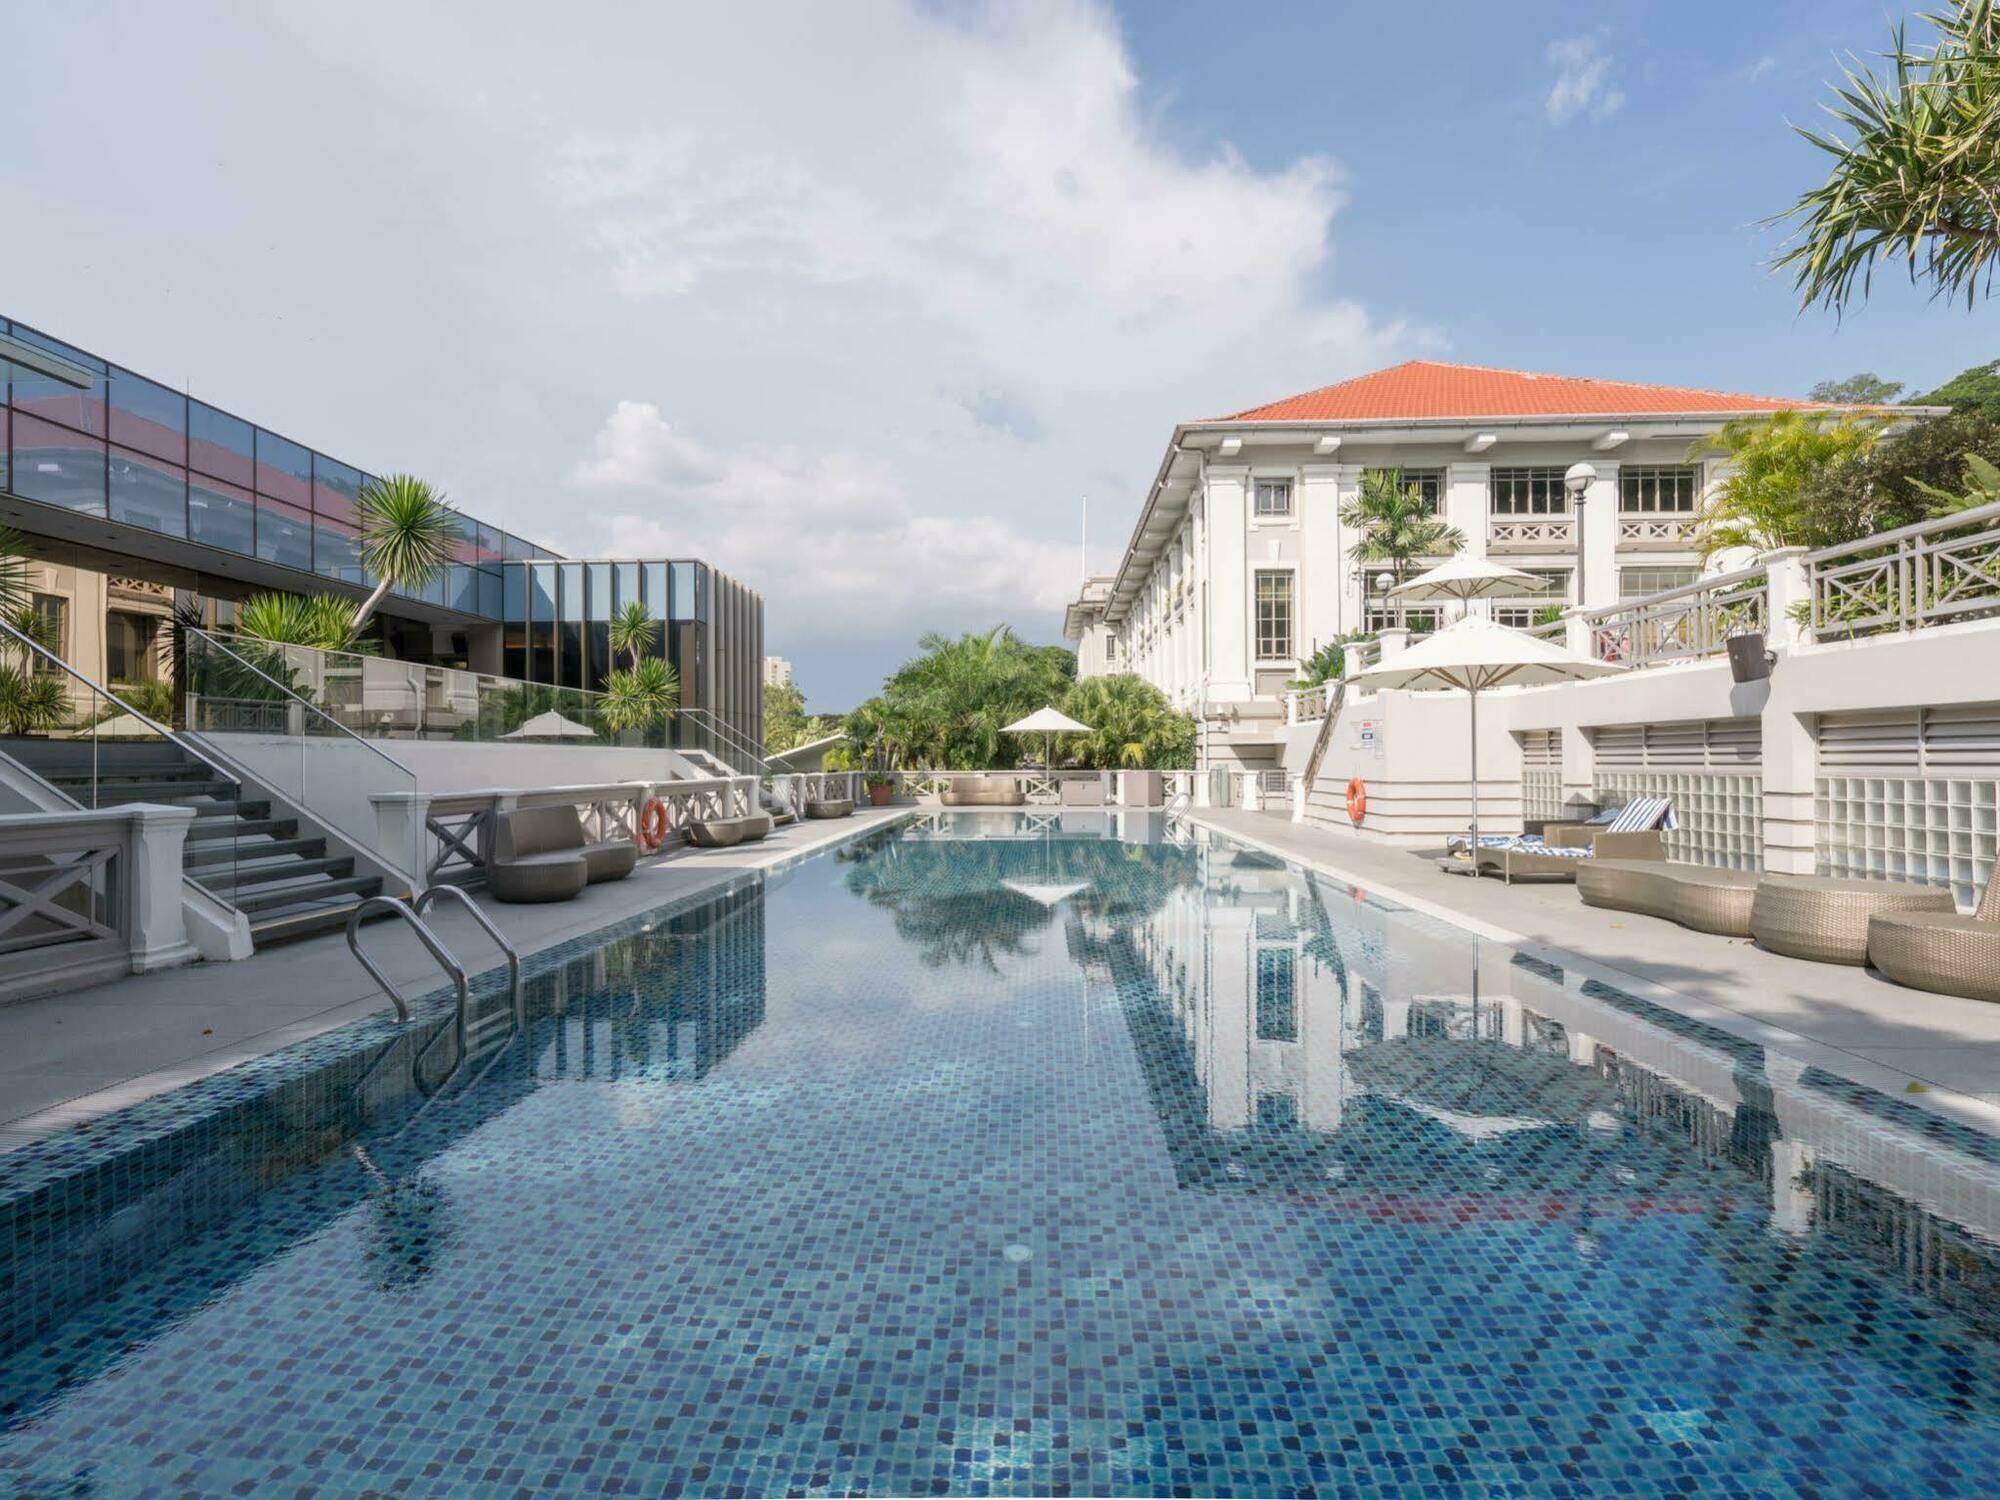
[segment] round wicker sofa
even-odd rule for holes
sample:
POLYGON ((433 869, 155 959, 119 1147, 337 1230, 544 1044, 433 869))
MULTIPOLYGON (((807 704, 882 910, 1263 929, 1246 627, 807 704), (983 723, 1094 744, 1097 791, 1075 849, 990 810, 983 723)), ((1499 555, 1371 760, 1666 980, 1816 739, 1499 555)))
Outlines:
POLYGON ((1752 905, 1758 883, 1765 878, 1757 873, 1641 859, 1592 859, 1575 862, 1578 896, 1588 905, 1647 914, 1704 932, 1741 937, 1749 937, 1752 905))

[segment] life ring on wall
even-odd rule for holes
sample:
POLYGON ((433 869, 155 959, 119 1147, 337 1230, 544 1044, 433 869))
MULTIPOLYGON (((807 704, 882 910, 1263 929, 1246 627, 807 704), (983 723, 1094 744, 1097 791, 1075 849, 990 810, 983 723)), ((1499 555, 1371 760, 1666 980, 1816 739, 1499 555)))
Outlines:
POLYGON ((658 798, 651 798, 645 804, 641 812, 639 823, 639 839, 642 846, 647 852, 657 851, 665 842, 669 826, 668 810, 664 801, 658 798))
POLYGON ((1359 826, 1365 815, 1367 803, 1366 786, 1361 778, 1355 776, 1347 785, 1345 799, 1346 809, 1352 823, 1359 826))

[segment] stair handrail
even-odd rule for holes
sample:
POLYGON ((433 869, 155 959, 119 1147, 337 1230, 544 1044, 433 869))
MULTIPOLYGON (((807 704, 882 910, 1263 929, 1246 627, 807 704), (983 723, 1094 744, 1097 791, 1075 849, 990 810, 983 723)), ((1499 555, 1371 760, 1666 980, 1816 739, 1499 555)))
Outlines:
POLYGON ((426 887, 409 905, 419 918, 439 895, 449 895, 463 905, 476 922, 501 950, 508 964, 510 998, 517 1024, 525 1023, 525 1007, 521 977, 521 959, 518 951, 469 892, 454 884, 439 882, 426 887))
POLYGON ((242 784, 241 777, 167 726, 162 725, 79 670, 1 617, 0 630, 15 643, 53 666, 192 756, 239 790, 242 784))
POLYGON ((773 772, 762 748, 753 744, 747 736, 725 724, 710 711, 699 707, 683 706, 675 710, 676 717, 691 720, 721 738, 740 754, 748 757, 758 768, 757 774, 764 775, 783 774, 773 772))
POLYGON ((1346 679, 1338 679, 1334 683, 1302 777, 1306 797, 1310 798, 1313 788, 1316 784, 1321 764, 1332 737, 1335 724, 1344 705, 1346 679))
POLYGON ((237 653, 211 633, 198 627, 188 626, 187 630, 274 687, 288 699, 354 742, 363 746, 379 758, 406 775, 412 774, 409 769, 366 737, 359 735, 288 685, 237 653))

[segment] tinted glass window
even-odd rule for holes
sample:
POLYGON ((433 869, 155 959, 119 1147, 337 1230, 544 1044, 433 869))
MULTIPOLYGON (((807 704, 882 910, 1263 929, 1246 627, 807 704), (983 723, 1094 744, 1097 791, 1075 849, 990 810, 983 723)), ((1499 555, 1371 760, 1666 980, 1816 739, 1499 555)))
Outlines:
POLYGON ((472 518, 460 515, 453 519, 458 533, 452 555, 459 561, 465 563, 475 563, 478 553, 477 524, 472 518))
POLYGON ((566 621, 580 621, 584 618, 583 567, 579 564, 568 564, 558 567, 561 583, 560 618, 566 621))
POLYGON ((501 572, 504 585, 503 604, 503 617, 510 622, 525 622, 527 618, 527 589, 528 573, 526 567, 508 566, 501 572))
POLYGON ((255 434, 256 460, 256 488, 258 492, 302 509, 309 509, 312 502, 312 457, 310 451, 301 445, 260 429, 255 434))
POLYGON ((555 568, 550 564, 529 565, 527 570, 531 579, 529 603, 531 618, 536 621, 552 621, 555 617, 555 568))
POLYGON ((534 549, 522 538, 503 532, 502 537, 505 556, 509 559, 526 559, 534 556, 534 549))
POLYGON ((114 367, 109 380, 109 435, 112 442, 177 464, 186 462, 186 399, 182 394, 114 367))
POLYGON ((197 401, 189 401, 188 408, 189 463, 191 467, 235 486, 247 489, 253 483, 254 469, 253 429, 249 423, 197 401))
POLYGON ((105 514, 105 449, 102 441, 43 421, 17 409, 12 422, 12 480, 14 492, 27 498, 99 515, 105 514))
POLYGON ((616 592, 614 608, 621 609, 628 603, 641 600, 639 576, 639 565, 635 563, 621 563, 616 565, 616 592))
POLYGON ((319 574, 357 584, 366 583, 365 570, 360 562, 358 541, 352 527, 324 516, 317 519, 314 532, 313 570, 319 574))
POLYGON ((676 620, 699 619, 695 572, 695 565, 691 563, 673 563, 672 568, 672 618, 676 620))
POLYGON ((89 385, 81 388, 51 376, 40 374, 16 362, 11 367, 13 405, 36 416, 99 437, 106 432, 105 407, 106 365, 84 352, 16 325, 11 336, 23 343, 47 351, 91 373, 89 385))
POLYGON ((259 558, 309 571, 313 564, 312 518, 308 510, 274 503, 268 497, 259 499, 257 517, 256 554, 259 558))
POLYGON ((478 613, 478 571, 464 564, 454 564, 448 568, 446 578, 446 602, 450 607, 469 613, 478 613))
POLYGON ((254 548, 254 508, 249 492, 236 486, 200 475, 190 475, 188 500, 188 536, 207 545, 249 555, 254 548))
POLYGON ((490 571, 478 571, 476 575, 477 585, 477 612, 484 616, 497 619, 502 617, 502 581, 499 575, 490 571))
POLYGON ((108 466, 109 512, 112 519, 177 537, 186 535, 186 481, 183 469, 149 455, 115 447, 110 450, 108 466))
POLYGON ((612 571, 609 564, 591 564, 587 566, 588 588, 588 619, 595 621, 609 621, 612 605, 612 592, 611 587, 612 571))
POLYGON ((498 563, 505 555, 505 537, 499 530, 482 523, 475 523, 476 531, 477 562, 490 566, 498 563))
POLYGON ((351 519, 363 479, 359 469, 315 453, 313 460, 313 508, 317 514, 343 520, 351 519))
POLYGON ((658 619, 671 619, 667 566, 663 561, 643 564, 645 601, 651 613, 658 619))

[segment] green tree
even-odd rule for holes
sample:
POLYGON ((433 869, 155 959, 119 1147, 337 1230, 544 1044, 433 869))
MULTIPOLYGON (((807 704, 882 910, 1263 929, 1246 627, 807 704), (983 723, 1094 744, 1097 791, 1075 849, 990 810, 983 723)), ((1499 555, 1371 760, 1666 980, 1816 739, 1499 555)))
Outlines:
POLYGON ((1088 733, 1061 736, 1062 744, 1082 766, 1098 769, 1138 768, 1157 769, 1192 769, 1196 744, 1196 724, 1191 716, 1175 711, 1161 691, 1135 674, 1116 674, 1079 680, 1070 688, 1059 707, 1073 720, 1091 726, 1088 733))
POLYGON ((332 596, 267 593, 251 597, 236 609, 235 634, 275 645, 296 645, 327 651, 372 653, 374 645, 358 638, 356 620, 346 601, 332 596))
POLYGON ((1994 189, 2000 182, 2000 16, 1995 0, 1950 0, 1949 10, 1926 18, 1937 33, 1928 50, 1913 50, 1901 23, 1893 30, 1887 77, 1859 65, 1847 68, 1827 107, 1832 130, 1799 129, 1802 136, 1833 160, 1828 177, 1778 218, 1795 223, 1795 238, 1774 264, 1791 272, 1804 305, 1821 304, 1838 313, 1870 290, 1874 267, 1881 257, 1906 261, 1913 283, 1927 283, 1935 296, 1964 297, 1969 308, 1990 287, 1996 254, 2000 254, 2000 217, 1994 189))
POLYGON ((1975 411, 2000 424, 2000 360, 1983 365, 1970 367, 1929 393, 1913 398, 1913 405, 1948 405, 1959 411, 1975 411))
POLYGON ((763 688, 764 740, 767 754, 788 750, 810 739, 810 722, 805 712, 803 695, 793 683, 766 683, 763 688))
POLYGON ((1862 372, 1842 379, 1823 380, 1814 385, 1808 393, 1808 398, 1813 401, 1839 405, 1882 405, 1894 402, 1905 387, 1902 382, 1887 380, 1870 372, 1862 372))
POLYGON ((1417 559, 1454 554, 1465 546, 1464 534, 1430 510, 1417 486, 1404 484, 1400 468, 1364 470, 1357 495, 1341 509, 1341 522, 1359 532, 1354 554, 1358 567, 1385 563, 1397 586, 1407 580, 1417 559))
POLYGON ((1864 453, 1829 467, 1807 486, 1806 502, 1812 534, 1832 542, 1856 539, 1919 521, 1934 513, 1936 492, 1956 489, 1971 458, 2000 461, 2000 423, 1973 409, 1914 424, 1905 432, 1884 438, 1864 453))
POLYGON ((882 692, 850 714, 845 728, 858 753, 876 765, 915 769, 964 769, 1015 766, 1024 748, 1003 726, 1040 708, 1060 701, 1074 680, 1074 654, 1062 647, 1030 647, 1005 625, 953 638, 931 632, 920 639, 920 655, 901 666, 885 683, 882 692))
POLYGON ((635 668, 640 658, 654 650, 657 637, 658 623, 638 600, 626 602, 610 620, 608 630, 608 642, 614 657, 626 656, 635 668))
POLYGON ((2000 467, 1980 455, 1966 455, 1961 488, 1950 490, 1916 481, 1917 486, 1930 502, 1930 515, 1940 516, 2000 502, 2000 467))
POLYGON ((602 712, 606 725, 615 732, 649 729, 670 721, 678 710, 680 686, 675 669, 663 658, 655 656, 641 659, 632 667, 612 672, 607 678, 602 703, 602 712))
POLYGON ((459 514, 427 482, 404 473, 369 481, 356 499, 361 562, 377 577, 376 587, 353 613, 353 628, 358 633, 391 588, 414 592, 423 588, 445 569, 462 534, 459 514))
POLYGON ((1715 435, 1696 444, 1689 457, 1719 451, 1732 466, 1700 518, 1697 543, 1705 558, 1727 549, 1745 547, 1760 551, 1791 546, 1823 546, 1851 538, 1832 535, 1811 504, 1814 487, 1836 466, 1868 454, 1874 447, 1885 424, 1878 419, 1793 412, 1729 421, 1715 435))

